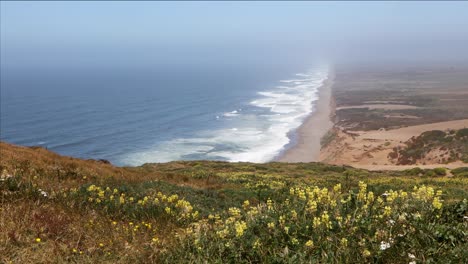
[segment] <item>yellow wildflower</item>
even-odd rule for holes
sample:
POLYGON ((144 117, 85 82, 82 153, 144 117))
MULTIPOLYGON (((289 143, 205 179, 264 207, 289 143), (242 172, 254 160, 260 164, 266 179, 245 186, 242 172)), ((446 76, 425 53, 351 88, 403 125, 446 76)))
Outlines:
POLYGON ((325 224, 327 228, 331 229, 331 221, 329 220, 329 216, 327 211, 324 211, 324 212, 321 217, 323 219, 321 219, 324 224, 325 224))
POLYGON ((341 192, 341 183, 338 184, 333 187, 334 192, 339 193, 341 192))
POLYGON ((261 245, 260 239, 258 239, 254 242, 253 247, 255 249, 256 249, 260 247, 261 245))
POLYGON ((345 247, 347 247, 348 243, 348 240, 346 238, 342 238, 340 242, 342 246, 343 245, 345 247))
POLYGON ((291 213, 291 218, 295 220, 296 218, 297 220, 297 212, 294 210, 292 210, 291 213))
POLYGON ((237 207, 232 207, 228 209, 229 214, 234 217, 239 217, 240 215, 240 209, 236 208, 237 207))
POLYGON ((361 181, 360 180, 358 184, 359 186, 359 192, 357 197, 358 201, 364 201, 366 197, 367 188, 367 184, 361 181))
POLYGON ((273 203, 271 199, 269 197, 267 201, 267 206, 268 210, 272 210, 273 208, 273 203))
POLYGON ((308 211, 313 212, 315 212, 317 209, 317 202, 310 200, 309 200, 307 204, 308 206, 308 211))
POLYGON ((383 214, 384 216, 388 216, 390 215, 392 211, 391 207, 387 206, 386 207, 385 205, 383 214))
POLYGON ((297 238, 292 238, 291 242, 293 242, 291 243, 295 245, 299 244, 299 242, 297 238))
POLYGON ((197 212, 196 210, 193 214, 192 212, 192 218, 194 219, 198 218, 199 214, 198 210, 197 212))
POLYGON ((281 215, 279 218, 279 223, 282 225, 286 224, 285 223, 285 219, 284 215, 281 215))
POLYGON ((433 201, 432 203, 433 207, 440 210, 442 208, 442 204, 439 197, 436 196, 433 201))
POLYGON ((166 200, 170 203, 176 201, 178 199, 178 195, 174 194, 175 195, 172 195, 166 200))
POLYGON ((316 217, 314 217, 313 220, 313 226, 314 228, 318 228, 321 224, 321 222, 320 218, 316 217))
POLYGON ((247 225, 246 222, 242 221, 240 221, 235 223, 236 236, 239 237, 243 235, 245 230, 247 229, 247 225))

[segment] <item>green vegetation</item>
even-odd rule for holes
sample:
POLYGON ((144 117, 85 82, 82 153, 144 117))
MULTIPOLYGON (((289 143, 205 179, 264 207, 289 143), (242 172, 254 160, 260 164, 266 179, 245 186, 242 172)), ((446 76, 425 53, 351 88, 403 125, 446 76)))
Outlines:
MULTIPOLYGON (((343 166, 334 166, 318 163, 274 163, 262 164, 201 161, 149 164, 139 167, 118 168, 102 162, 81 160, 59 156, 40 148, 23 148, 0 143, 2 157, 0 161, 1 179, 0 263, 60 263, 65 262, 88 263, 146 263, 150 262, 169 263, 199 262, 220 263, 256 262, 369 263, 407 263, 412 262, 459 263, 468 257, 467 221, 468 189, 467 167, 450 171, 455 177, 425 177, 427 170, 415 169, 399 172, 374 172, 343 166)), ((442 173, 442 169, 433 169, 432 174, 442 173)))
POLYGON ((468 167, 462 167, 454 169, 450 172, 456 177, 468 177, 468 167))
POLYGON ((441 176, 445 176, 446 174, 446 169, 444 168, 434 168, 433 170, 436 175, 441 176))
POLYGON ((336 131, 332 130, 329 130, 321 139, 321 147, 323 148, 325 147, 335 139, 337 134, 336 131))
POLYGON ((437 162, 444 163, 454 162, 459 160, 468 163, 468 128, 464 128, 456 131, 446 131, 446 132, 438 130, 429 131, 422 133, 419 137, 414 137, 407 142, 405 147, 398 147, 394 148, 393 152, 389 154, 389 157, 397 160, 397 164, 403 165, 414 164, 428 159, 428 157, 437 162))
POLYGON ((347 69, 338 69, 333 87, 333 93, 337 107, 379 104, 384 105, 408 105, 413 109, 405 109, 377 108, 373 109, 365 108, 341 109, 336 111, 335 124, 347 130, 354 130, 358 131, 369 130, 388 129, 453 120, 468 119, 468 97, 466 93, 468 82, 466 75, 466 69, 462 70, 455 69, 443 70, 437 68, 394 70, 376 67, 372 68, 353 69, 351 74, 347 69))

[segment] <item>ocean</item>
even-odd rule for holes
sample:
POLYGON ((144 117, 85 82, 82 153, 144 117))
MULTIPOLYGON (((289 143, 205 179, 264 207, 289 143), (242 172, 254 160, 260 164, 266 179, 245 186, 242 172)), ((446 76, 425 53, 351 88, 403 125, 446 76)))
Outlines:
POLYGON ((2 67, 1 80, 1 94, 0 137, 2 141, 27 146, 41 146, 61 154, 80 158, 105 159, 117 165, 132 166, 155 162, 166 162, 176 160, 210 160, 264 162, 272 160, 293 143, 294 132, 314 109, 314 104, 318 99, 317 90, 328 75, 328 66, 311 63, 240 64, 230 63, 219 65, 208 63, 204 64, 183 64, 118 67, 2 67))

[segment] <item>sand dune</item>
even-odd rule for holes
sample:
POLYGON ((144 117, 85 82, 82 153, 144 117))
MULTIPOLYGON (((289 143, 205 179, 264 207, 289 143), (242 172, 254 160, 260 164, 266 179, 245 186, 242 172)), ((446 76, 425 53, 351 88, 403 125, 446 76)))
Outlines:
POLYGON ((468 119, 450 121, 412 126, 390 130, 382 130, 345 132, 340 130, 336 131, 337 135, 334 141, 321 151, 320 160, 321 161, 333 164, 346 165, 373 170, 386 170, 405 169, 418 166, 428 168, 438 167, 442 166, 452 168, 463 166, 464 164, 459 162, 451 164, 438 164, 416 165, 403 166, 394 164, 388 157, 388 154, 393 151, 393 147, 401 146, 413 136, 417 136, 426 131, 435 130, 460 129, 468 127, 468 119))
POLYGON ((435 130, 460 129, 468 127, 468 118, 463 120, 458 120, 442 122, 420 125, 411 126, 402 128, 389 130, 385 131, 372 131, 364 132, 360 137, 363 139, 372 139, 400 141, 405 141, 409 140, 412 136, 416 136, 426 131, 435 130))

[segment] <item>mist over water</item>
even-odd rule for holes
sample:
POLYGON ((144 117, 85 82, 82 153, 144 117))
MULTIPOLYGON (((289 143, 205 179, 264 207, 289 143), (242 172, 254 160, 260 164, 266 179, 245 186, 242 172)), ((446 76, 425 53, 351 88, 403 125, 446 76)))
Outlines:
POLYGON ((24 145, 41 145, 62 154, 85 158, 104 158, 120 165, 137 165, 146 162, 159 162, 182 159, 207 159, 261 162, 271 160, 292 140, 288 138, 314 108, 318 88, 326 76, 329 66, 382 64, 397 67, 404 64, 461 63, 468 61, 468 3, 458 2, 445 3, 433 2, 351 2, 142 2, 2 2, 0 21, 1 89, 0 139, 9 142, 24 145))
POLYGON ((166 141, 157 142, 149 148, 140 149, 123 159, 125 163, 136 164, 150 162, 164 162, 173 160, 198 159, 261 162, 271 161, 290 141, 288 134, 298 128, 307 115, 313 111, 314 102, 318 99, 317 92, 319 88, 328 75, 328 68, 324 66, 311 68, 305 73, 295 74, 294 79, 280 80, 276 86, 264 91, 257 92, 255 99, 249 102, 240 102, 239 108, 221 114, 217 113, 215 118, 221 125, 214 125, 209 129, 194 130, 193 135, 185 138, 177 138, 166 141))
POLYGON ((274 157, 289 140, 286 134, 299 125, 301 121, 311 110, 317 88, 326 76, 326 67, 319 68, 304 64, 265 65, 259 62, 254 66, 232 61, 230 66, 213 65, 183 66, 116 69, 111 67, 97 71, 93 69, 40 69, 20 70, 9 68, 2 79, 2 93, 1 138, 8 142, 24 145, 39 145, 62 154, 85 158, 104 158, 120 165, 138 165, 148 162, 161 162, 183 159, 208 159, 238 161, 266 161, 274 157), (302 75, 295 74, 306 69, 302 75), (281 81, 280 77, 290 78, 281 81))

